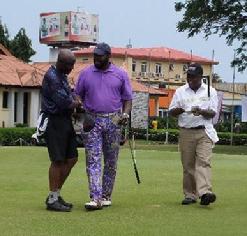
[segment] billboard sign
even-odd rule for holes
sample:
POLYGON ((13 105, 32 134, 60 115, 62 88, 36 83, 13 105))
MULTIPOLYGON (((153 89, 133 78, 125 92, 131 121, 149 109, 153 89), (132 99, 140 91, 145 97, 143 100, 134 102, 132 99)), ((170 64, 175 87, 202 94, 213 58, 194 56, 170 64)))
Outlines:
POLYGON ((54 45, 61 43, 73 43, 71 42, 78 43, 98 43, 99 29, 98 15, 91 14, 84 12, 61 12, 59 13, 44 13, 40 14, 40 28, 39 33, 40 43, 54 45))

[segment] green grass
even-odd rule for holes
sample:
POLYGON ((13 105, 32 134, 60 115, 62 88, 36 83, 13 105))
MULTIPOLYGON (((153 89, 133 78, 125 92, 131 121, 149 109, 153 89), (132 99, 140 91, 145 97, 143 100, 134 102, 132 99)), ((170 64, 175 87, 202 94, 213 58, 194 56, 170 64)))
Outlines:
POLYGON ((175 235, 206 236, 221 236, 246 235, 247 209, 246 199, 247 195, 246 178, 247 172, 246 157, 242 155, 235 155, 215 154, 213 160, 213 184, 217 197, 216 203, 204 208, 198 204, 187 206, 180 205, 183 196, 181 186, 182 173, 179 153, 166 151, 154 151, 150 145, 148 150, 137 150, 137 162, 142 182, 140 186, 136 184, 129 149, 122 149, 119 160, 118 173, 113 198, 113 206, 102 211, 86 212, 83 208, 84 203, 88 200, 87 180, 85 170, 84 150, 80 148, 80 159, 66 183, 62 192, 65 199, 74 203, 74 210, 70 213, 47 212, 44 208, 44 203, 48 190, 47 184, 48 180, 47 175, 49 163, 46 147, 0 147, 0 197, 1 201, 0 212, 0 236, 12 236, 67 235, 129 235, 164 235, 171 236, 175 235))
MULTIPOLYGON (((150 148, 153 149, 161 151, 165 151, 178 152, 178 144, 164 144, 164 142, 152 141, 137 140, 136 143, 136 149, 143 150, 150 150, 150 148)), ((213 150, 214 153, 224 154, 243 155, 247 155, 247 145, 243 146, 238 146, 222 145, 218 145, 216 144, 213 150)), ((125 147, 129 148, 128 147, 128 144, 126 141, 125 147)))

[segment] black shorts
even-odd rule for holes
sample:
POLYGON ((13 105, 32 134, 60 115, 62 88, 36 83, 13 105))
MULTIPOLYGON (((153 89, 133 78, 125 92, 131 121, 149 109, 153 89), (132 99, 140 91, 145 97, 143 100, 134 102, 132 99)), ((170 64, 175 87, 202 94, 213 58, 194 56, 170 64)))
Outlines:
POLYGON ((64 161, 67 159, 74 158, 78 157, 77 145, 76 136, 72 123, 71 117, 67 116, 63 116, 49 115, 48 120, 48 126, 46 131, 45 138, 47 145, 50 159, 52 162, 57 161, 64 161))

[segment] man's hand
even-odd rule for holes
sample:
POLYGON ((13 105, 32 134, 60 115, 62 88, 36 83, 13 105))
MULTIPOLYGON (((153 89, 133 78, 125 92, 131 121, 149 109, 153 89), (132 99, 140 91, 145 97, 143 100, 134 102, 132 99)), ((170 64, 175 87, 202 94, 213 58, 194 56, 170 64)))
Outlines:
POLYGON ((77 95, 74 97, 74 100, 77 106, 75 107, 81 107, 82 106, 82 102, 80 97, 77 95))
POLYGON ((181 114, 185 112, 186 111, 182 108, 175 108, 171 109, 169 113, 171 114, 169 115, 176 117, 181 114))
POLYGON ((191 108, 191 112, 194 116, 198 116, 201 115, 201 108, 197 107, 199 106, 195 106, 191 108))
POLYGON ((126 113, 122 113, 118 122, 119 125, 127 125, 128 123, 129 115, 126 113))
POLYGON ((209 109, 202 109, 198 107, 192 107, 191 111, 193 115, 197 116, 201 115, 206 119, 210 119, 214 117, 216 113, 213 110, 209 109))

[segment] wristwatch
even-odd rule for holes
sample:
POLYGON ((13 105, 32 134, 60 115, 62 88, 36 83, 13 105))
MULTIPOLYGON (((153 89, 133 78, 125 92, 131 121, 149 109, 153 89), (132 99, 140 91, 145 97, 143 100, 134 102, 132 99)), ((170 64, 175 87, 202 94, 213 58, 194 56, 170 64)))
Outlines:
POLYGON ((122 113, 122 117, 128 119, 129 119, 129 114, 125 113, 122 113))

